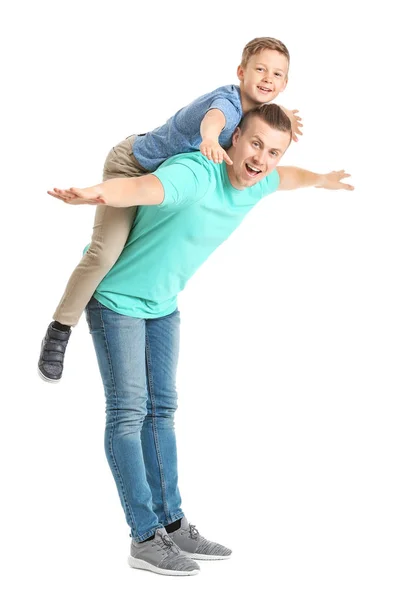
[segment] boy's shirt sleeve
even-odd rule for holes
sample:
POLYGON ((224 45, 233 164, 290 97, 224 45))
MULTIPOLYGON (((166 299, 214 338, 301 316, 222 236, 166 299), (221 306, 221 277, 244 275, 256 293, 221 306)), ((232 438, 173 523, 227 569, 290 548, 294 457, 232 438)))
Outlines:
POLYGON ((174 162, 167 165, 162 165, 153 173, 160 181, 164 189, 164 197, 163 202, 158 206, 164 208, 182 208, 199 201, 209 192, 211 185, 211 175, 209 170, 207 164, 203 164, 187 158, 178 159, 175 157, 174 162))
POLYGON ((233 131, 237 126, 239 121, 242 117, 242 113, 239 111, 238 107, 233 104, 228 98, 222 97, 217 97, 212 100, 208 110, 217 109, 221 111, 224 114, 226 122, 223 131, 228 130, 233 131))

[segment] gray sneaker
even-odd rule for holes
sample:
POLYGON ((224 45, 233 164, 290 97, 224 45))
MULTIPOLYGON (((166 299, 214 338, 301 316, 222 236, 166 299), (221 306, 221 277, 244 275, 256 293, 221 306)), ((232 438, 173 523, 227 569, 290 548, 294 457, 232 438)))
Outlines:
POLYGON ((131 551, 128 562, 131 567, 135 568, 148 570, 160 574, 165 575, 186 576, 198 574, 200 569, 196 562, 185 556, 169 536, 164 528, 160 528, 155 531, 155 539, 140 543, 132 540, 131 545, 131 551))
POLYGON ((184 516, 181 521, 181 527, 177 530, 169 534, 171 538, 180 549, 182 554, 194 558, 202 560, 220 560, 229 558, 232 552, 231 550, 219 544, 209 541, 199 534, 199 533, 195 526, 189 523, 187 519, 184 516))

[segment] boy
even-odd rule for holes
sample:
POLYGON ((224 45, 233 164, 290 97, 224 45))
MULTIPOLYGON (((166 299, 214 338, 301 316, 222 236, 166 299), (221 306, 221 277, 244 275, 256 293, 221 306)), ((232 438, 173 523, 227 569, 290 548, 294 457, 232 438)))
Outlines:
MULTIPOLYGON (((103 180, 120 177, 135 177, 152 172, 163 162, 173 155, 199 150, 207 158, 217 164, 223 161, 230 165, 230 160, 224 148, 229 145, 233 133, 243 115, 253 108, 272 101, 285 89, 288 80, 289 54, 284 44, 273 38, 256 38, 245 46, 237 73, 240 82, 239 86, 224 86, 197 99, 191 104, 177 112, 165 125, 145 134, 131 136, 110 151, 104 166, 103 180)), ((115 210, 106 206, 98 206, 96 213, 92 240, 89 248, 72 275, 43 340, 39 362, 39 373, 45 381, 56 382, 61 379, 65 352, 72 328, 76 325, 84 309, 99 283, 115 263, 122 251, 133 223, 136 207, 115 210)), ((296 134, 301 134, 300 118, 292 111, 284 110, 291 120, 293 140, 297 141, 296 134)))

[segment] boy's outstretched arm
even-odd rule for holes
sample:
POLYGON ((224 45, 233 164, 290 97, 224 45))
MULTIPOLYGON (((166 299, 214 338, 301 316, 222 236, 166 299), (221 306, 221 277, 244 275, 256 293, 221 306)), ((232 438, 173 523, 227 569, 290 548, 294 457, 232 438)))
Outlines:
POLYGON ((103 204, 114 207, 124 207, 144 205, 154 205, 161 204, 164 199, 164 189, 160 180, 151 174, 130 178, 116 178, 108 180, 98 185, 86 188, 71 188, 63 190, 55 187, 53 191, 48 191, 49 194, 69 204, 77 205, 82 204, 103 204))
POLYGON ((289 118, 291 122, 292 134, 292 140, 296 142, 299 140, 297 136, 304 135, 301 129, 303 126, 301 117, 296 114, 300 111, 296 110, 290 110, 280 105, 280 107, 285 113, 289 118))
POLYGON ((231 160, 224 149, 220 145, 218 140, 221 132, 225 125, 226 121, 224 113, 218 109, 212 109, 207 112, 202 121, 200 126, 200 130, 202 141, 199 148, 201 153, 209 159, 214 161, 216 163, 222 163, 224 161, 229 165, 233 164, 231 160))
POLYGON ((278 190, 292 190, 300 188, 313 186, 315 187, 335 190, 339 189, 354 190, 354 187, 341 181, 342 179, 351 176, 343 170, 339 171, 335 171, 325 174, 319 174, 295 167, 277 167, 277 169, 280 179, 278 190))

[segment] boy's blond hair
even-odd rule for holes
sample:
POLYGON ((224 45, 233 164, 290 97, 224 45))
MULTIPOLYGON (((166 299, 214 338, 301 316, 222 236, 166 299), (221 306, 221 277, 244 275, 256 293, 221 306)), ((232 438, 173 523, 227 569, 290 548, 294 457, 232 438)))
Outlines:
POLYGON ((260 37, 252 40, 244 47, 242 55, 241 64, 245 68, 251 57, 265 49, 274 50, 284 55, 287 59, 289 64, 290 60, 289 52, 285 45, 280 41, 274 38, 266 37, 260 37))

